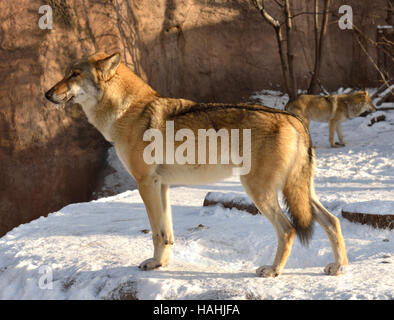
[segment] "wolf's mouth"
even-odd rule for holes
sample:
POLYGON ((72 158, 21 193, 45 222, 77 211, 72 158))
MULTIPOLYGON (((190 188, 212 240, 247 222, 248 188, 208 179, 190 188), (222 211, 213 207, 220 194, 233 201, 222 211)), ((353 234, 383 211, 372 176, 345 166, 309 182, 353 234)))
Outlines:
POLYGON ((75 96, 71 95, 70 97, 66 97, 66 99, 65 103, 74 102, 75 96))
POLYGON ((63 94, 59 96, 59 95, 54 94, 50 91, 48 91, 45 95, 48 100, 55 104, 65 104, 71 101, 75 98, 73 95, 63 94))
POLYGON ((69 103, 71 102, 72 104, 75 97, 76 96, 71 95, 66 95, 63 99, 59 99, 57 103, 58 104, 64 104, 64 105, 69 103))

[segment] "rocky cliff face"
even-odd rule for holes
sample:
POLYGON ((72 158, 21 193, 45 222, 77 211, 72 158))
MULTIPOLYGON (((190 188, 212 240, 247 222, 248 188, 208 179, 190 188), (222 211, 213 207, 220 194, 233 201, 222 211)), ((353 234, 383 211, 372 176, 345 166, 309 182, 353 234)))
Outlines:
MULTIPOLYGON (((125 63, 163 95, 188 98, 204 101, 241 101, 256 89, 281 89, 281 75, 274 34, 253 7, 243 0, 22 0, 0 2, 0 236, 17 225, 53 211, 71 202, 89 200, 104 161, 107 145, 96 130, 89 125, 78 106, 58 110, 44 99, 44 92, 62 77, 65 66, 74 59, 100 50, 110 52, 121 49, 125 63), (42 30, 38 27, 39 7, 47 3, 53 8, 54 22, 52 30, 42 30)), ((333 22, 326 44, 321 81, 329 90, 341 86, 366 84, 375 78, 375 72, 355 45, 355 41, 350 31, 341 31, 333 22)), ((301 87, 306 87, 313 61, 313 43, 304 36, 312 33, 313 17, 308 15, 297 18, 296 27, 300 36, 296 40, 296 73, 301 87)), ((356 23, 371 37, 375 36, 375 25, 381 23, 383 14, 379 10, 384 7, 385 0, 361 3, 355 0, 352 3, 356 23), (371 18, 359 18, 367 12, 371 18)), ((312 11, 311 2, 294 1, 295 11, 312 11)))
MULTIPOLYGON (((249 96, 251 92, 262 89, 282 89, 282 76, 275 34, 272 28, 247 0, 168 0, 164 1, 137 1, 133 8, 135 20, 135 33, 131 46, 126 46, 127 51, 138 58, 128 61, 134 64, 136 70, 159 92, 166 95, 210 101, 239 101, 249 96)), ((338 8, 343 3, 333 2, 332 12, 323 55, 321 81, 326 89, 334 90, 341 86, 362 86, 373 85, 376 78, 376 71, 366 56, 360 49, 353 31, 340 29, 337 22, 339 17, 338 8)), ((295 73, 300 88, 307 90, 314 62, 313 14, 299 14, 305 12, 313 13, 313 1, 298 1, 292 1, 293 11, 295 15, 294 51, 295 73)), ((376 39, 376 26, 385 23, 386 11, 386 3, 382 1, 370 2, 346 1, 353 8, 354 24, 369 38, 376 39)), ((280 17, 277 5, 272 1, 268 1, 268 11, 275 17, 280 17)), ((369 46, 369 54, 376 59, 376 50, 369 46)))
POLYGON ((1 2, 0 7, 1 17, 0 52, 0 236, 13 227, 54 211, 69 203, 88 200, 95 185, 96 178, 105 158, 106 144, 101 136, 86 120, 80 109, 76 105, 69 109, 57 109, 44 98, 44 91, 61 78, 64 66, 73 58, 84 53, 81 44, 80 35, 72 35, 76 32, 55 23, 53 31, 41 30, 38 26, 38 9, 43 3, 27 0, 18 2, 1 2))

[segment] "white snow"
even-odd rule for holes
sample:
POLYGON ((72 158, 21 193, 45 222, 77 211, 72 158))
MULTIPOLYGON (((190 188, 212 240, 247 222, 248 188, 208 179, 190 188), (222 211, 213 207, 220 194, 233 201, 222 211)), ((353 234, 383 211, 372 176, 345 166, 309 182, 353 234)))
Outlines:
POLYGON ((394 217, 394 201, 382 200, 369 200, 371 201, 367 201, 352 203, 348 204, 343 207, 343 211, 354 213, 379 214, 377 215, 393 215, 394 217))
MULTIPOLYGON (((210 191, 244 194, 239 182, 234 178, 209 186, 180 186, 171 189, 175 238, 172 259, 169 266, 152 271, 141 271, 137 267, 143 260, 151 257, 153 250, 151 235, 140 232, 150 227, 141 198, 136 190, 86 203, 73 204, 47 216, 17 227, 0 239, 0 299, 109 299, 120 298, 126 293, 139 299, 394 299, 394 232, 349 222, 341 217, 341 209, 352 202, 375 201, 383 210, 385 201, 394 201, 394 111, 386 111, 386 120, 369 127, 371 116, 354 119, 343 124, 343 131, 347 146, 343 148, 331 149, 328 142, 328 124, 312 122, 311 133, 317 156, 317 167, 315 181, 316 192, 324 205, 340 219, 350 264, 345 275, 336 277, 323 274, 323 267, 334 260, 327 236, 317 223, 310 247, 304 247, 296 240, 290 257, 282 275, 276 278, 258 278, 255 274, 256 267, 273 262, 276 248, 276 237, 271 224, 262 216, 220 207, 202 207, 204 196, 210 191), (196 228, 200 223, 206 228, 196 228)), ((266 99, 281 104, 280 96, 266 94, 266 99)))
POLYGON ((264 91, 254 93, 250 98, 251 101, 255 101, 260 104, 274 108, 283 109, 287 103, 289 99, 288 95, 282 93, 278 91, 268 90, 262 90, 264 91))
POLYGON ((247 205, 252 205, 253 203, 251 199, 245 194, 238 193, 232 192, 227 192, 223 193, 217 192, 211 192, 206 198, 209 200, 217 202, 223 201, 221 202, 230 202, 247 205))

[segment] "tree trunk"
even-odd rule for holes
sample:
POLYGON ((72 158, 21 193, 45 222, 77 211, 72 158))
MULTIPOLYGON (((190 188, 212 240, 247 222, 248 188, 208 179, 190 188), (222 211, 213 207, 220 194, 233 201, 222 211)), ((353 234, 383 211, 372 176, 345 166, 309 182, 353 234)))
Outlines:
POLYGON ((315 61, 314 72, 313 72, 309 88, 307 93, 314 94, 320 93, 319 92, 318 80, 320 74, 322 53, 328 22, 329 8, 331 4, 331 0, 325 0, 324 5, 324 13, 323 17, 322 26, 320 30, 320 36, 317 41, 316 37, 318 34, 318 0, 315 0, 315 56, 315 61))
MULTIPOLYGON (((314 68, 316 68, 316 62, 317 58, 319 55, 319 0, 314 0, 314 30, 315 54, 314 59, 315 57, 315 63, 314 68)), ((315 86, 317 81, 317 78, 313 77, 314 72, 310 72, 312 76, 310 85, 308 89, 308 93, 310 88, 315 86)))
POLYGON ((291 101, 297 98, 297 87, 294 69, 294 65, 293 61, 294 59, 292 37, 292 20, 291 13, 290 4, 289 0, 286 0, 284 8, 286 19, 286 27, 287 49, 287 60, 289 72, 288 73, 289 90, 288 90, 290 101, 291 101))
MULTIPOLYGON (((286 91, 289 95, 290 100, 296 99, 296 92, 297 94, 292 58, 292 54, 287 49, 287 58, 284 51, 283 42, 282 26, 279 21, 271 16, 265 9, 265 2, 266 1, 262 0, 261 3, 256 0, 252 0, 253 4, 260 13, 265 20, 274 28, 276 35, 277 42, 280 59, 284 85, 286 91), (290 67, 291 70, 289 70, 289 65, 290 67)), ((290 29, 291 27, 291 19, 289 5, 289 0, 285 0, 287 4, 286 9, 289 12, 287 24, 290 29)), ((288 43, 288 47, 292 48, 291 38, 288 31, 287 38, 288 43)))
POLYGON ((289 74, 289 70, 284 51, 282 41, 283 43, 283 37, 281 27, 275 27, 276 36, 277 40, 279 56, 280 56, 281 66, 285 89, 289 96, 290 98, 291 92, 291 86, 289 74))

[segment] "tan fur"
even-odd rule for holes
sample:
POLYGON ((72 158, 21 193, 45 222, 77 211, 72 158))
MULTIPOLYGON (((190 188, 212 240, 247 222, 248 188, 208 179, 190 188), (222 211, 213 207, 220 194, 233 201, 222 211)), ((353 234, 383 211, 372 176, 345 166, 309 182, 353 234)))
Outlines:
POLYGON ((300 95, 296 100, 289 102, 284 109, 303 118, 308 127, 311 120, 321 122, 329 122, 329 140, 331 147, 345 146, 345 142, 343 138, 341 127, 342 122, 353 118, 365 112, 372 112, 376 110, 368 94, 368 92, 363 90, 355 93, 326 96, 308 95, 300 95), (334 143, 334 132, 336 130, 340 143, 334 143))
MULTIPOLYGON (((156 128, 165 135, 166 121, 174 121, 175 130, 188 128, 197 136, 198 129, 251 129, 251 167, 249 173, 239 178, 247 193, 259 209, 272 222, 278 238, 278 247, 273 265, 260 267, 257 271, 259 276, 276 276, 280 274, 288 258, 295 235, 298 234, 303 242, 309 241, 314 218, 318 221, 326 231, 333 246, 335 262, 325 269, 328 274, 340 274, 342 266, 347 264, 346 252, 338 220, 320 205, 313 191, 313 151, 311 147, 309 134, 303 123, 295 116, 283 111, 255 105, 200 104, 192 101, 181 99, 163 98, 123 64, 119 62, 120 54, 108 55, 100 53, 74 63, 70 68, 65 78, 46 93, 46 97, 55 103, 63 103, 70 100, 80 104, 87 115, 89 120, 108 140, 113 142, 118 155, 124 165, 137 182, 138 188, 145 205, 152 230, 154 257, 141 263, 140 268, 147 270, 167 265, 170 257, 171 246, 174 240, 169 192, 169 184, 198 184, 212 182, 230 176, 233 168, 239 166, 233 162, 226 164, 147 164, 143 158, 144 149, 151 142, 143 141, 144 132, 149 129, 156 128), (279 206, 277 193, 282 189, 294 221, 290 222, 279 206), (64 87, 69 89, 64 92, 64 87)), ((218 138, 218 150, 222 142, 218 138)), ((210 154, 207 147, 207 159, 210 154)), ((183 142, 176 142, 176 147, 183 142)))

